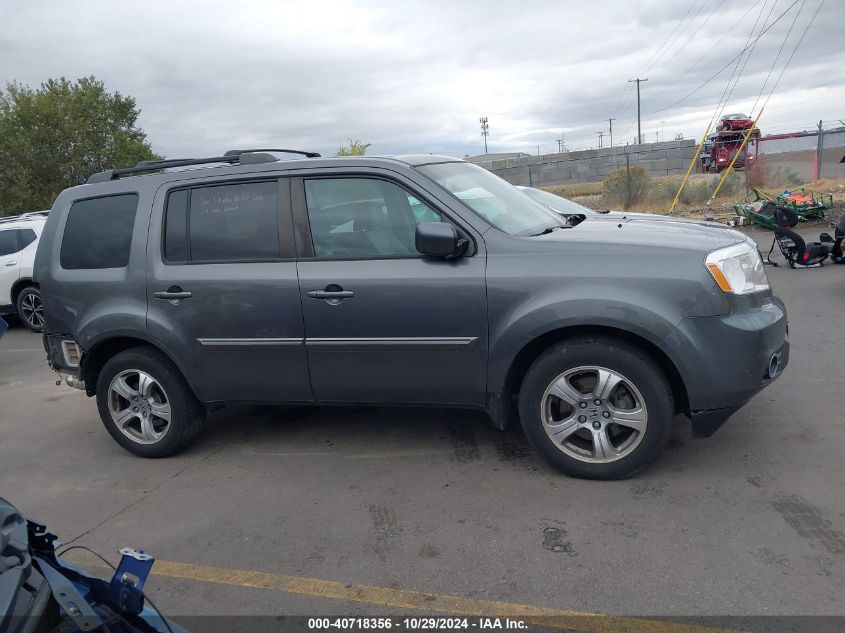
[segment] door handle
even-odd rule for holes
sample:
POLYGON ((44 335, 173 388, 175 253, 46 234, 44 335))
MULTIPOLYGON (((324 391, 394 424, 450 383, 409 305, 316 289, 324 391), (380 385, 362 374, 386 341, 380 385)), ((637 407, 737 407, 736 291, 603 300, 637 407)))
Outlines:
POLYGON ((5 266, 9 267, 17 265, 17 262, 15 261, 10 261, 5 264, 5 266))
POLYGON ((192 297, 192 293, 189 291, 184 291, 177 287, 172 287, 166 291, 157 291, 153 293, 154 298, 176 301, 192 297))
POLYGON ((354 296, 354 291, 347 291, 343 290, 339 291, 312 290, 307 292, 307 296, 311 298, 322 299, 339 299, 350 298, 354 296))

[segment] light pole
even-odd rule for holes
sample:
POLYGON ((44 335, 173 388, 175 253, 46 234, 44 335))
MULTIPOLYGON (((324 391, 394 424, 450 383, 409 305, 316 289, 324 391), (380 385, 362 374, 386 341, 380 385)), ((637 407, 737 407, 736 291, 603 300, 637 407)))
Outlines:
POLYGON ((612 123, 615 118, 609 118, 609 137, 610 147, 614 146, 613 145, 612 127, 612 123))

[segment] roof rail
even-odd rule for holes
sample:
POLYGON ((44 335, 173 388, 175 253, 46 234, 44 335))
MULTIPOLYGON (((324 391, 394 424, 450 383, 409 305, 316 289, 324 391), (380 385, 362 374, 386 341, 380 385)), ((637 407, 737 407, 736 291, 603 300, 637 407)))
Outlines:
POLYGON ((105 182, 119 179, 123 176, 175 167, 220 163, 234 164, 243 162, 251 164, 275 162, 279 160, 266 152, 299 154, 311 158, 320 157, 319 153, 306 151, 283 149, 246 149, 242 150, 229 150, 223 156, 191 159, 170 159, 151 161, 142 161, 131 167, 103 171, 94 174, 88 178, 87 183, 105 182), (249 160, 241 160, 247 158, 249 155, 249 160))
POLYGON ((0 223, 24 220, 37 217, 45 217, 49 215, 49 211, 36 211, 34 212, 27 212, 19 215, 11 216, 0 217, 0 223))
POLYGON ((314 152, 301 150, 281 149, 271 149, 263 148, 261 149, 252 149, 230 150, 225 152, 224 156, 239 156, 246 153, 269 152, 298 154, 310 158, 317 158, 321 157, 321 154, 314 152))

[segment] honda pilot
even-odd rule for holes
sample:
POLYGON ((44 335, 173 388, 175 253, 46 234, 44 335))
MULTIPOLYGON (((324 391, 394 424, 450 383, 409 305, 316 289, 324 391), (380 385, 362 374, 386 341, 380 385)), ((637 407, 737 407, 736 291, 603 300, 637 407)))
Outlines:
POLYGON ((559 216, 483 168, 452 158, 431 155, 343 158, 289 150, 235 150, 211 158, 150 162, 100 173, 58 195, 38 246, 34 275, 43 296, 44 344, 52 367, 96 401, 102 423, 118 444, 141 457, 165 457, 185 448, 201 429, 206 411, 233 403, 292 403, 322 405, 443 405, 483 410, 499 430, 518 420, 535 451, 556 468, 573 476, 603 479, 627 477, 652 462, 666 445, 675 415, 689 416, 695 435, 708 436, 785 368, 789 354, 786 311, 772 292, 756 245, 738 232, 694 223, 612 215, 559 216))

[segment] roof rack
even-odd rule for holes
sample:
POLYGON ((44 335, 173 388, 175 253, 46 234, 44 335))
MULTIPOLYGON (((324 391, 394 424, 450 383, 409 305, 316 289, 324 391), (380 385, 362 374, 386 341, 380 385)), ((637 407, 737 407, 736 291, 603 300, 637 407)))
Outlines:
POLYGON ((0 223, 24 220, 39 217, 47 217, 50 211, 36 211, 34 212, 29 212, 14 216, 10 216, 0 217, 0 223))
POLYGON ((123 176, 178 167, 218 163, 235 164, 254 164, 276 162, 278 158, 271 156, 268 152, 298 154, 310 158, 320 157, 319 153, 306 151, 283 149, 246 149, 244 150, 229 150, 223 156, 188 159, 169 159, 153 161, 142 161, 131 167, 103 171, 94 174, 88 178, 87 183, 105 182, 119 179, 123 176))
POLYGON ((240 156, 241 154, 262 152, 285 153, 298 154, 310 158, 317 158, 322 157, 320 153, 308 151, 285 149, 243 149, 241 150, 230 150, 225 152, 224 156, 240 156))

